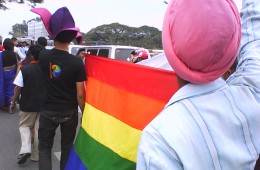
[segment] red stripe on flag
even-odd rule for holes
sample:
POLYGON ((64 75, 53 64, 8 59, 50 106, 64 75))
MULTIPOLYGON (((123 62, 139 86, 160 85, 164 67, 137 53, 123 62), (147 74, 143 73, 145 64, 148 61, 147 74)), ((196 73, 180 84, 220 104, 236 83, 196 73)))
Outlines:
POLYGON ((162 101, 166 103, 170 98, 178 89, 178 84, 176 75, 174 72, 145 66, 135 64, 121 61, 88 55, 86 58, 86 64, 85 64, 87 75, 111 85, 117 88, 126 90, 139 95, 143 95, 154 99, 162 101))

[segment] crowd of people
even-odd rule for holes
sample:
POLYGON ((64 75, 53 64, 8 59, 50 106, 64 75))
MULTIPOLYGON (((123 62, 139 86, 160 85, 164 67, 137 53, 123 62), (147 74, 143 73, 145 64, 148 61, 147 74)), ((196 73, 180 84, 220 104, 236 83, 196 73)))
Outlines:
POLYGON ((83 113, 85 101, 85 95, 84 82, 87 78, 82 60, 68 53, 68 47, 71 41, 76 38, 79 39, 78 29, 71 30, 70 26, 75 27, 75 23, 68 9, 65 7, 56 11, 48 20, 56 24, 50 29, 51 35, 54 40, 55 48, 51 50, 45 50, 47 43, 47 39, 43 37, 39 37, 35 45, 31 45, 28 50, 22 50, 18 47, 18 43, 15 37, 11 39, 4 39, 2 52, 0 52, 0 69, 1 77, 0 93, 1 99, 0 107, 10 113, 14 113, 16 107, 16 103, 19 102, 19 115, 20 119, 19 128, 21 140, 21 148, 18 157, 18 164, 24 164, 29 157, 33 161, 39 161, 39 169, 52 169, 51 158, 51 151, 56 129, 60 125, 61 133, 61 153, 60 168, 64 170, 69 154, 69 152, 74 140, 78 123, 78 104, 83 113), (63 27, 59 27, 63 23, 68 23, 63 27))
MULTIPOLYGON (((137 169, 163 170, 194 169, 202 170, 207 169, 222 169, 233 170, 258 169, 259 165, 255 166, 260 152, 260 94, 260 26, 260 1, 250 0, 243 0, 243 6, 241 16, 232 0, 197 0, 172 0, 169 4, 165 15, 162 33, 162 40, 165 54, 170 65, 178 76, 179 89, 172 97, 161 113, 143 130, 138 148, 137 159, 137 169)), ((48 40, 42 37, 38 39, 38 44, 30 46, 27 52, 17 51, 17 38, 5 39, 3 43, 3 50, 0 54, 0 107, 13 114, 18 100, 20 121, 19 128, 21 139, 21 148, 19 154, 18 164, 24 164, 30 156, 32 161, 39 161, 39 170, 52 170, 51 153, 56 129, 60 126, 61 134, 61 152, 60 169, 64 170, 75 136, 78 123, 78 105, 83 113, 85 102, 85 92, 84 83, 87 79, 82 60, 86 53, 85 49, 80 49, 76 57, 68 53, 68 46, 73 39, 79 39, 79 29, 75 27, 74 19, 66 7, 62 7, 51 15, 45 15, 46 11, 35 8, 33 11, 41 16, 43 23, 47 24, 46 29, 54 41, 54 48, 50 50, 44 50, 48 40)), ((148 58, 146 51, 138 49, 131 53, 131 62, 136 63, 148 58)))
MULTIPOLYGON (((14 93, 14 89, 15 85, 13 83, 15 78, 18 74, 20 70, 21 67, 30 63, 32 59, 32 56, 29 49, 28 50, 26 46, 21 47, 21 43, 18 43, 18 42, 17 38, 13 37, 14 38, 7 38, 3 41, 3 45, 1 45, 0 52, 1 52, 0 57, 1 57, 0 62, 1 67, 0 68, 0 72, 1 76, 0 77, 1 81, 0 86, 0 108, 4 110, 6 110, 10 113, 13 113, 9 108, 11 101, 11 97, 12 97, 14 93)), ((38 41, 35 43, 38 44, 44 49, 47 44, 47 39, 44 37, 39 37, 38 41)))

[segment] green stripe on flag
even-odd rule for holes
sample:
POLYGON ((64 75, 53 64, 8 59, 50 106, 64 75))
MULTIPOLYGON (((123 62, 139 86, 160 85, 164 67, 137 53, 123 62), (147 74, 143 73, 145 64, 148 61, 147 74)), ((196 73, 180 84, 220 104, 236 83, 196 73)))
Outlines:
POLYGON ((103 145, 99 143, 88 135, 84 130, 84 129, 80 128, 76 141, 74 145, 75 152, 76 152, 88 170, 105 170, 103 169, 110 170, 135 170, 137 165, 133 162, 123 158, 118 155, 108 148, 103 145))

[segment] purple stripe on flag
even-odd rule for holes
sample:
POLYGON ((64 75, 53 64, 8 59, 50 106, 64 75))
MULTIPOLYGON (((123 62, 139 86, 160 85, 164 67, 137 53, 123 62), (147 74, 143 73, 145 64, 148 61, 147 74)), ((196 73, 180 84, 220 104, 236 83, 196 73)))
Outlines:
POLYGON ((70 155, 68 159, 67 164, 65 168, 65 170, 87 170, 87 169, 76 153, 74 149, 74 148, 73 146, 70 152, 70 155))

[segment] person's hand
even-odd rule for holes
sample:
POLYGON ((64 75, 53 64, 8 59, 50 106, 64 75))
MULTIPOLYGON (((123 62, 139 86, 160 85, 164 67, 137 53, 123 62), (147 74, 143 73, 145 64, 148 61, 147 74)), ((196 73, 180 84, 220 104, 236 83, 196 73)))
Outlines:
POLYGON ((85 51, 81 51, 77 56, 78 58, 83 59, 86 55, 87 53, 85 51))
POLYGON ((12 102, 11 101, 9 108, 9 113, 12 114, 15 112, 16 107, 16 103, 12 102))

